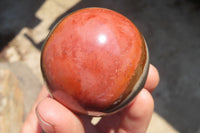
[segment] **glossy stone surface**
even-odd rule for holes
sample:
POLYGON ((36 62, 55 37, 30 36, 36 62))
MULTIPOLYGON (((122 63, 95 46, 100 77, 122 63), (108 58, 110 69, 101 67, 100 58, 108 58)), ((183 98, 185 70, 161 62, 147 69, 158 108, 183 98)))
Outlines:
POLYGON ((118 13, 107 9, 99 8, 85 8, 77 11, 67 16, 57 24, 48 37, 43 48, 41 59, 41 67, 44 78, 53 97, 61 103, 75 112, 92 115, 102 115, 108 113, 114 112, 123 107, 131 101, 141 88, 146 78, 147 70, 143 71, 148 68, 148 53, 144 39, 134 24, 125 17, 118 13), (135 88, 136 83, 138 87, 135 88), (126 100, 128 96, 130 98, 126 100))

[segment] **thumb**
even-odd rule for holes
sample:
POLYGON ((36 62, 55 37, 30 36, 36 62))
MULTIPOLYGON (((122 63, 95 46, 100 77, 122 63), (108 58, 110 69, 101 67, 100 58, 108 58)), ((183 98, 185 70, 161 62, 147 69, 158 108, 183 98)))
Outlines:
POLYGON ((36 114, 38 118, 40 126, 41 126, 43 130, 47 133, 78 133, 83 133, 84 132, 84 128, 81 121, 80 120, 76 115, 59 103, 53 99, 48 97, 39 103, 36 109, 36 114))

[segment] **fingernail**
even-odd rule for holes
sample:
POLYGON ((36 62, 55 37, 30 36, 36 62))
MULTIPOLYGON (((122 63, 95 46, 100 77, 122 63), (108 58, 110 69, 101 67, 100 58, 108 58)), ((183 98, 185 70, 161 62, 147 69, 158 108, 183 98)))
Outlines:
POLYGON ((50 124, 45 121, 41 116, 38 111, 36 107, 36 111, 35 111, 38 119, 39 121, 39 123, 41 127, 44 131, 46 133, 55 133, 54 127, 50 124))

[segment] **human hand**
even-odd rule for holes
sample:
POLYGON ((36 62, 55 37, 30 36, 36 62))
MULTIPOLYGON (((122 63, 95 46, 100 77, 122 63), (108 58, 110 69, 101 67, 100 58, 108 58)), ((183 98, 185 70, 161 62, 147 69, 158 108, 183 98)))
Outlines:
POLYGON ((104 116, 97 125, 92 125, 91 121, 92 117, 90 116, 76 114, 59 103, 55 100, 50 97, 47 88, 43 87, 35 103, 24 124, 22 128, 22 133, 43 133, 42 129, 47 133, 98 133, 96 132, 105 133, 145 133, 147 129, 153 112, 154 106, 154 102, 151 93, 157 86, 159 82, 159 75, 157 70, 154 66, 150 65, 150 69, 148 75, 147 80, 144 87, 140 92, 134 99, 129 106, 119 112, 112 115, 104 116))

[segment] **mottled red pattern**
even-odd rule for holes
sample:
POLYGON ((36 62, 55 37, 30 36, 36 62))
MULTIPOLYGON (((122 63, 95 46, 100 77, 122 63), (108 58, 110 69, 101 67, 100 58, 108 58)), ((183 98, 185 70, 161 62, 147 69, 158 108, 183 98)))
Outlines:
POLYGON ((118 13, 107 9, 99 8, 87 8, 74 12, 63 19, 56 27, 50 35, 44 47, 42 54, 42 65, 43 73, 50 90, 55 98, 66 106, 74 110, 83 113, 88 111, 86 110, 98 111, 102 111, 114 104, 117 100, 119 101, 120 97, 128 86, 130 82, 130 80, 134 75, 142 54, 143 40, 138 30, 132 22, 125 17, 118 13))

